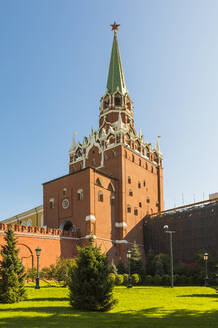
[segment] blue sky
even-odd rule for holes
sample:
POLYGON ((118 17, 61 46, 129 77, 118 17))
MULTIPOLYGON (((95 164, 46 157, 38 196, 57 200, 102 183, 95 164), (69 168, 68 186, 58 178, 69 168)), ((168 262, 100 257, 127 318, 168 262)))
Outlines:
POLYGON ((72 141, 73 131, 77 131, 80 140, 98 125, 99 101, 105 90, 113 35, 109 25, 115 20, 121 25, 118 33, 119 45, 128 89, 134 104, 135 125, 137 130, 141 127, 146 140, 155 144, 156 136, 161 135, 160 143, 164 158, 164 188, 165 208, 182 205, 183 199, 185 203, 207 199, 209 193, 218 191, 217 175, 218 159, 217 145, 218 133, 217 125, 218 119, 218 1, 188 0, 177 1, 169 0, 142 1, 64 0, 2 0, 0 14, 0 61, 1 65, 0 84, 0 147, 1 151, 0 172, 0 219, 6 218, 42 204, 42 183, 68 173, 68 151, 72 141))

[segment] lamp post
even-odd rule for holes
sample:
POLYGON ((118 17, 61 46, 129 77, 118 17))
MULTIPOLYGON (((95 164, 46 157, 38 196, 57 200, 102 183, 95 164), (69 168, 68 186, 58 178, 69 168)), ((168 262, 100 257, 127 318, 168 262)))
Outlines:
POLYGON ((206 251, 204 254, 205 268, 205 287, 209 286, 208 285, 208 273, 207 266, 208 258, 208 254, 206 251))
POLYGON ((132 288, 131 277, 131 270, 130 266, 131 254, 131 250, 128 250, 127 252, 128 266, 128 283, 127 288, 132 288))
POLYGON ((168 225, 165 225, 164 228, 165 233, 168 233, 170 238, 170 264, 171 280, 171 288, 175 287, 174 286, 173 268, 173 251, 172 238, 172 234, 175 233, 176 233, 176 231, 168 230, 169 229, 168 225))
POLYGON ((38 247, 34 250, 36 251, 37 261, 37 271, 36 284, 35 289, 40 289, 39 280, 39 258, 41 251, 42 250, 38 247))

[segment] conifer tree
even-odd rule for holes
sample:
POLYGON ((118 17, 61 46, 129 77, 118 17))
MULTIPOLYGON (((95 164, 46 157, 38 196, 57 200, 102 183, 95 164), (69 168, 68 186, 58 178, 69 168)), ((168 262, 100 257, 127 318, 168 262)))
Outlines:
POLYGON ((21 261, 18 257, 19 250, 15 248, 17 242, 13 230, 9 228, 6 232, 5 240, 6 244, 2 246, 1 253, 2 259, 0 262, 0 302, 5 303, 13 303, 18 302, 25 299, 25 289, 24 287, 25 271, 24 267, 21 261))
POLYGON ((127 270, 125 266, 121 260, 120 260, 117 265, 117 268, 118 274, 122 274, 127 273, 127 270))
POLYGON ((146 255, 146 274, 149 275, 153 275, 154 273, 154 269, 153 262, 155 255, 153 250, 151 249, 149 249, 146 255))
POLYGON ((113 298, 113 281, 109 280, 110 267, 105 254, 101 254, 100 248, 93 246, 92 240, 89 245, 83 248, 78 248, 79 255, 76 261, 76 265, 72 269, 70 273, 69 289, 70 291, 70 303, 74 308, 79 309, 93 311, 106 311, 112 308, 112 307, 116 302, 113 298))
POLYGON ((141 276, 143 276, 145 273, 144 266, 139 248, 134 240, 134 243, 131 249, 131 261, 130 259, 131 267, 131 272, 132 274, 137 273, 141 276))
POLYGON ((113 259, 112 260, 110 267, 110 273, 114 273, 116 276, 118 273, 118 271, 113 259))

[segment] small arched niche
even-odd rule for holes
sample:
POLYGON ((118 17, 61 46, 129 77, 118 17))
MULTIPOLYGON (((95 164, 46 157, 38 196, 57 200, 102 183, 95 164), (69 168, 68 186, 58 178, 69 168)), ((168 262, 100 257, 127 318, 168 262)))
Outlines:
POLYGON ((60 226, 60 230, 63 231, 73 231, 73 225, 71 221, 67 221, 63 222, 60 226))

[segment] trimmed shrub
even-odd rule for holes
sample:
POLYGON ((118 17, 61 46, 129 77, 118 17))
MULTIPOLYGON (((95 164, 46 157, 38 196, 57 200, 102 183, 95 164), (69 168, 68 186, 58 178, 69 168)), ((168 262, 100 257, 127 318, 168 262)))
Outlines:
POLYGON ((144 283, 147 285, 152 285, 153 279, 151 275, 146 275, 144 279, 144 283))
POLYGON ((162 278, 161 282, 163 286, 169 286, 170 284, 170 276, 167 274, 166 274, 162 276, 162 278))
POLYGON ((50 272, 50 268, 48 267, 44 267, 44 269, 43 267, 39 273, 40 279, 50 280, 49 277, 50 272))
POLYGON ((132 283, 133 285, 137 285, 140 281, 140 277, 139 274, 135 273, 133 274, 132 275, 132 283))
POLYGON ((194 281, 193 276, 188 276, 190 277, 186 277, 186 283, 189 285, 193 285, 194 283, 194 281))
POLYGON ((124 273, 123 276, 123 283, 124 285, 128 285, 128 274, 124 273))
POLYGON ((118 274, 115 279, 115 284, 118 285, 122 285, 124 281, 124 278, 122 274, 118 274))
POLYGON ((178 284, 184 286, 182 285, 186 285, 187 280, 186 276, 182 275, 180 275, 178 280, 178 284))
POLYGON ((109 273, 108 278, 109 280, 113 282, 114 285, 115 283, 116 275, 113 273, 109 273))
MULTIPOLYGON (((71 258, 65 258, 59 257, 57 260, 55 270, 54 268, 54 273, 55 279, 59 282, 63 282, 64 286, 67 286, 69 281, 69 276, 70 272, 75 264, 75 260, 71 258)), ((50 267, 51 269, 51 266, 50 267)))
POLYGON ((29 282, 31 281, 34 282, 36 278, 37 272, 36 268, 35 267, 33 268, 28 268, 26 271, 26 281, 29 282))
POLYGON ((154 285, 159 286, 161 283, 161 276, 158 274, 157 274, 153 277, 153 281, 154 285))

